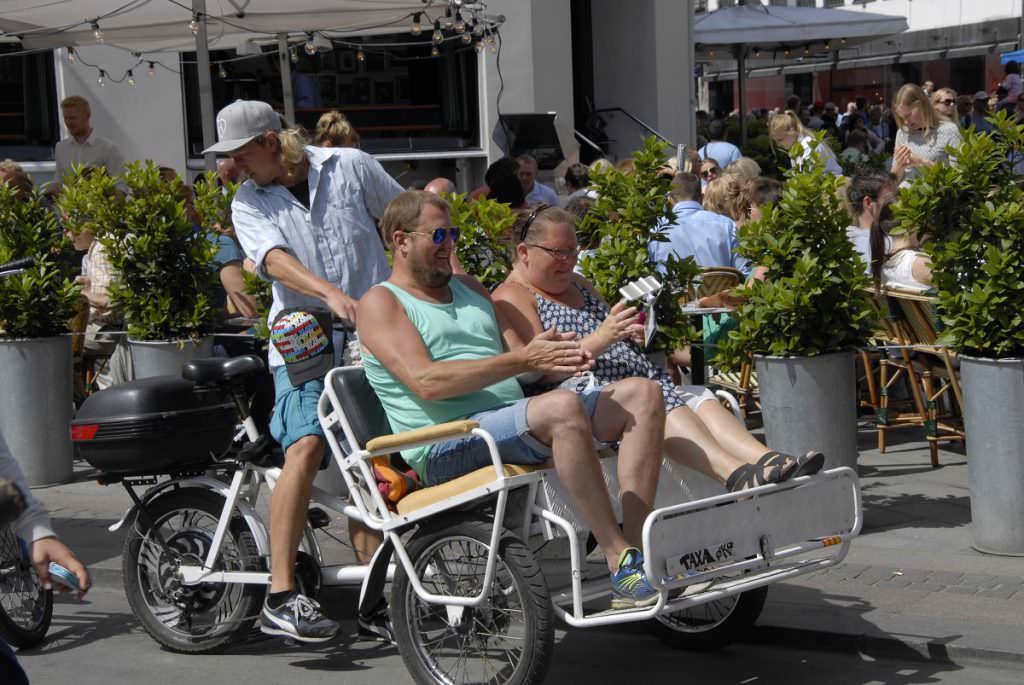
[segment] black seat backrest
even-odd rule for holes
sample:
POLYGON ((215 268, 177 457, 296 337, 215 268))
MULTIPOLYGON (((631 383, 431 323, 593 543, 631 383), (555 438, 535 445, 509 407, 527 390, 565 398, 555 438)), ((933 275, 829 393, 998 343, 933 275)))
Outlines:
POLYGON ((332 372, 329 377, 332 381, 335 392, 343 407, 346 416, 359 447, 363 448, 369 440, 378 436, 391 434, 392 430, 380 401, 367 380, 364 370, 360 367, 346 367, 332 372))

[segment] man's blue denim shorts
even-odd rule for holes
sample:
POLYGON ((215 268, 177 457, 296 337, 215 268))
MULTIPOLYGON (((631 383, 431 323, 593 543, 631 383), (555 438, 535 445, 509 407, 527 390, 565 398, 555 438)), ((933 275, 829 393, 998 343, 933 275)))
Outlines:
MULTIPOLYGON (((538 440, 531 432, 527 420, 527 405, 532 398, 524 398, 508 406, 484 411, 464 417, 464 419, 477 421, 494 439, 503 463, 534 465, 543 463, 552 457, 551 448, 538 440)), ((426 485, 436 485, 458 477, 493 463, 485 441, 475 436, 467 436, 435 444, 428 454, 425 470, 426 485)), ((580 392, 579 396, 587 416, 593 418, 601 388, 592 388, 580 392)))
MULTIPOLYGON (((317 415, 317 405, 324 388, 324 379, 311 380, 296 387, 292 385, 285 366, 274 368, 275 392, 275 405, 269 428, 271 437, 278 442, 285 451, 302 437, 313 435, 323 438, 324 433, 317 415)), ((330 461, 329 451, 325 447, 323 461, 320 468, 325 469, 330 461)))

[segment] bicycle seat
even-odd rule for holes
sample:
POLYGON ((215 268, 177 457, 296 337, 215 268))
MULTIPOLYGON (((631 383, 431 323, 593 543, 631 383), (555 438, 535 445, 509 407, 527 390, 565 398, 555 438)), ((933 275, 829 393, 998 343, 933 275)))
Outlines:
POLYGON ((264 369, 264 364, 260 358, 254 355, 246 355, 227 359, 221 358, 212 358, 196 359, 188 362, 183 366, 182 373, 183 378, 196 384, 209 386, 221 384, 232 380, 264 369))

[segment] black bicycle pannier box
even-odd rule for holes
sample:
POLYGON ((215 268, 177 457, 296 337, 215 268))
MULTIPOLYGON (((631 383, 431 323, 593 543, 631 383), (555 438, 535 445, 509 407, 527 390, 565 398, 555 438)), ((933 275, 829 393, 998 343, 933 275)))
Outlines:
POLYGON ((163 376, 137 380, 103 390, 90 396, 82 405, 71 424, 71 435, 77 456, 103 472, 111 474, 155 474, 200 467, 223 453, 231 444, 237 421, 235 405, 225 393, 214 389, 198 389, 189 381, 173 376, 163 376))

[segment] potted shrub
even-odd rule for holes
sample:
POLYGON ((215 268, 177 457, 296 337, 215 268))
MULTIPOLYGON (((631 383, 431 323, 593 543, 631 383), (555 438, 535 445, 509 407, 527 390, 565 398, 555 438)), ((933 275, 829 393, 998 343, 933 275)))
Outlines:
POLYGON ((1024 132, 1002 112, 990 120, 995 126, 994 135, 965 131, 963 144, 953 152, 957 165, 937 165, 924 169, 901 194, 893 213, 902 231, 920 230, 930 238, 921 247, 932 259, 938 313, 944 326, 942 340, 959 352, 971 500, 974 547, 988 553, 1024 555, 1024 397, 1024 195, 1013 167, 1024 158, 1024 132))
POLYGON ((658 329, 648 350, 658 355, 682 348, 696 336, 692 321, 681 313, 678 299, 684 296, 700 270, 691 256, 681 260, 672 256, 664 266, 664 273, 659 273, 648 248, 650 242, 667 240, 663 233, 674 217, 668 195, 671 185, 671 176, 663 172, 666 150, 665 144, 652 137, 644 141, 643 147, 634 154, 635 172, 627 174, 611 167, 593 172, 590 177, 591 187, 599 194, 592 211, 579 223, 580 236, 593 236, 593 254, 581 258, 581 270, 611 306, 621 299, 618 288, 641 277, 654 275, 664 287, 655 308, 658 329))
POLYGON ((872 312, 865 289, 869 281, 845 231, 851 221, 841 198, 842 180, 826 171, 815 155, 803 170, 788 169, 783 195, 777 204, 762 207, 762 220, 746 223, 740 230, 740 254, 768 270, 766 281, 753 280, 738 293, 747 300, 735 313, 739 323, 722 344, 717 358, 723 365, 737 367, 752 354, 756 362, 767 443, 771 448, 796 455, 815 448, 825 453, 827 467, 855 466, 857 457, 854 349, 865 344, 872 329, 872 312))
POLYGON ((209 356, 212 349, 213 291, 217 276, 211 264, 216 249, 206 232, 191 224, 178 181, 163 181, 156 165, 149 162, 128 164, 125 172, 118 180, 120 190, 112 192, 111 179, 101 172, 73 178, 73 192, 59 201, 65 212, 88 217, 97 239, 103 244, 118 278, 109 286, 112 307, 123 315, 129 335, 135 378, 180 373, 181 363, 197 356, 209 356))
POLYGON ((465 270, 480 280, 488 290, 492 290, 504 281, 511 269, 511 231, 516 221, 516 215, 508 205, 489 198, 482 198, 469 203, 464 194, 449 194, 444 197, 451 205, 451 215, 452 225, 460 227, 461 232, 457 247, 457 255, 465 270))
POLYGON ((9 186, 0 183, 0 263, 29 256, 35 262, 22 274, 0 278, 0 430, 31 485, 43 485, 69 481, 72 474, 72 447, 68 431, 73 406, 71 337, 67 335, 78 302, 80 289, 75 280, 78 270, 71 244, 58 225, 54 214, 44 207, 37 195, 20 196, 9 186))

